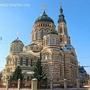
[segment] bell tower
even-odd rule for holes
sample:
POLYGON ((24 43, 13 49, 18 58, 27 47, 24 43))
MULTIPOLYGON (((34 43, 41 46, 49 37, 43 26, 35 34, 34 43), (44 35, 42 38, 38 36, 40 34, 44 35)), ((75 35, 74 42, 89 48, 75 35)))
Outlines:
POLYGON ((62 47, 62 49, 65 45, 70 44, 70 38, 67 31, 67 25, 63 11, 63 9, 61 5, 60 7, 60 13, 58 21, 58 31, 60 43, 60 47, 62 47))

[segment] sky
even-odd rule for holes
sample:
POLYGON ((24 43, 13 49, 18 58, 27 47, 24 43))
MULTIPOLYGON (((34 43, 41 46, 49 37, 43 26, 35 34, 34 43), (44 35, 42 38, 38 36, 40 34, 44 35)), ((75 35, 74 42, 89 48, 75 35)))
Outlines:
MULTIPOLYGON (((62 5, 64 12, 65 18, 67 22, 68 30, 69 36, 70 34, 72 44, 74 47, 76 51, 78 61, 81 66, 90 66, 90 0, 62 0, 62 4, 60 0, 0 0, 0 35, 2 38, 2 40, 0 40, 0 71, 5 67, 6 61, 6 57, 8 56, 10 47, 12 41, 16 39, 17 37, 18 36, 20 40, 22 40, 25 45, 27 45, 31 43, 31 36, 32 28, 36 19, 41 15, 44 9, 45 9, 47 14, 54 20, 56 27, 57 25, 58 17, 59 13, 60 5, 61 3, 62 5)), ((89 74, 90 72, 90 67, 85 67, 85 68, 89 74)))

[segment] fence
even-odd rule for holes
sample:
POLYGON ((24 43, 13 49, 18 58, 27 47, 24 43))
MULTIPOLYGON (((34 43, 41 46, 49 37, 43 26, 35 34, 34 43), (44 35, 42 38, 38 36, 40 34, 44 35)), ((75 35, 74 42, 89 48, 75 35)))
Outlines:
MULTIPOLYGON (((81 89, 73 88, 69 88, 65 90, 90 90, 90 88, 79 88, 81 89)), ((22 90, 32 90, 29 88, 22 88, 24 89, 19 89, 22 90)), ((10 88, 7 90, 17 90, 17 88, 10 88)), ((55 89, 52 90, 64 90, 65 89, 57 88, 55 89)), ((37 89, 40 90, 50 90, 52 89, 37 89)), ((0 90, 6 90, 6 88, 0 88, 0 90)))

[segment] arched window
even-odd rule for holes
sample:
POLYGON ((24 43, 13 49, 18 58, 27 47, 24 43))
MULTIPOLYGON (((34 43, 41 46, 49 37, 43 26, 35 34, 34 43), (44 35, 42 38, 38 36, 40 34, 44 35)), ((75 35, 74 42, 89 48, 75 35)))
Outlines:
POLYGON ((17 58, 15 58, 15 65, 17 65, 17 58))
POLYGON ((35 32, 35 40, 37 40, 38 34, 37 36, 38 32, 35 32))
POLYGON ((50 58, 49 56, 49 53, 48 53, 44 54, 45 61, 46 60, 50 58))
POLYGON ((23 58, 21 57, 20 61, 20 65, 23 65, 23 58))
POLYGON ((50 53, 49 58, 50 59, 52 59, 52 55, 50 53))
POLYGON ((56 39, 52 37, 51 39, 50 37, 50 44, 52 45, 56 45, 56 39))
POLYGON ((63 41, 61 37, 60 40, 61 43, 63 41))
POLYGON ((26 58, 26 66, 28 66, 28 58, 26 58))
POLYGON ((61 26, 60 29, 60 33, 64 32, 63 31, 61 26))
POLYGON ((32 60, 31 58, 31 67, 33 65, 32 60))

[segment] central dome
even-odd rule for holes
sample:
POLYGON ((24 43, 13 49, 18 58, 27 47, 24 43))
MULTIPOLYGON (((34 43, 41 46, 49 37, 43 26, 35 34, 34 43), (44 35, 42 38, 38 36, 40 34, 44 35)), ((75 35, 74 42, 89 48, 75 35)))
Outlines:
POLYGON ((35 23, 40 22, 47 21, 45 22, 50 22, 54 23, 54 21, 47 15, 45 11, 44 11, 42 15, 43 16, 38 17, 36 21, 35 22, 35 23))

